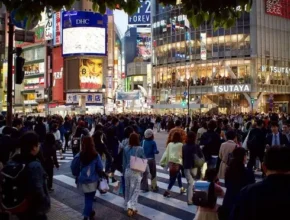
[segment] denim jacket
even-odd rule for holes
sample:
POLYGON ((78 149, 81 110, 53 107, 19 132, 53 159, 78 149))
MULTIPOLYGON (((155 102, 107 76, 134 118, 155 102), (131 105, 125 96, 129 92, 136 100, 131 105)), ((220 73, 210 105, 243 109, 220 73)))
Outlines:
POLYGON ((142 143, 142 145, 144 152, 146 158, 149 159, 155 159, 155 154, 157 154, 160 152, 157 150, 157 146, 155 141, 153 140, 144 140, 142 143))
POLYGON ((138 146, 139 147, 132 147, 128 146, 124 148, 123 155, 123 171, 125 174, 125 170, 128 168, 130 168, 130 157, 132 156, 136 156, 140 158, 144 158, 145 159, 144 151, 142 147, 138 146))
POLYGON ((41 164, 38 160, 35 160, 27 164, 27 173, 28 181, 27 185, 28 195, 31 196, 31 202, 30 206, 32 210, 30 210, 34 213, 39 214, 44 214, 48 212, 50 208, 50 198, 48 193, 47 184, 47 176, 41 164))

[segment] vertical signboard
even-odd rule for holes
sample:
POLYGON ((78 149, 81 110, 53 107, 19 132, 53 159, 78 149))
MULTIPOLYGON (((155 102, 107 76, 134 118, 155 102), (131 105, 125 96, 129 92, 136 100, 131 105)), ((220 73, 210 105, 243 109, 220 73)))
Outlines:
POLYGON ((53 45, 56 46, 62 44, 62 16, 62 12, 56 12, 55 14, 54 12, 53 19, 53 45))
POLYGON ((150 0, 146 0, 144 1, 140 1, 141 6, 139 7, 137 12, 131 16, 128 17, 128 24, 135 25, 142 25, 151 24, 151 2, 150 0))
POLYGON ((207 58, 206 42, 206 33, 201 33, 200 36, 200 46, 201 60, 206 60, 207 58))
POLYGON ((53 48, 53 66, 52 70, 53 74, 53 78, 52 83, 53 83, 52 88, 52 98, 55 102, 56 101, 62 102, 64 99, 64 88, 63 69, 63 58, 61 54, 61 47, 55 47, 57 48, 53 48))
POLYGON ((45 40, 52 40, 53 38, 53 15, 52 8, 48 7, 46 7, 45 20, 45 40))

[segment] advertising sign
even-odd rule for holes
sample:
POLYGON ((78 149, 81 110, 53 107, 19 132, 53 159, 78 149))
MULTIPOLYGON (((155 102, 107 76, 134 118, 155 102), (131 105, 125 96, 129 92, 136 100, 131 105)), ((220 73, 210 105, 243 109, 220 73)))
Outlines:
POLYGON ((201 60, 206 60, 207 58, 206 42, 206 33, 201 33, 200 36, 200 46, 201 60))
POLYGON ((138 100, 140 99, 140 95, 139 91, 134 91, 132 92, 117 92, 117 100, 138 100))
POLYGON ((102 59, 90 58, 86 58, 88 59, 82 59, 80 60, 81 64, 79 71, 80 90, 81 89, 101 89, 103 82, 103 63, 102 59))
POLYGON ((96 94, 87 94, 86 97, 86 103, 91 104, 102 104, 103 100, 103 96, 102 93, 98 93, 96 94))
POLYGON ((225 85, 213 86, 213 92, 216 93, 236 93, 251 92, 251 85, 249 84, 239 84, 237 85, 225 85))
POLYGON ((53 39, 53 13, 52 8, 48 7, 46 8, 45 19, 45 40, 49 40, 53 39))
MULTIPOLYGON (((143 61, 150 61, 151 57, 151 32, 152 31, 148 32, 144 30, 145 31, 141 31, 144 29, 140 29, 140 31, 141 32, 137 32, 137 45, 136 43, 137 49, 137 56, 143 58, 143 61)), ((139 29, 137 30, 139 31, 139 29)))
POLYGON ((79 104, 79 100, 81 99, 81 96, 85 96, 86 105, 87 104, 102 104, 103 102, 103 94, 101 93, 82 94, 72 93, 67 93, 66 98, 66 103, 69 104, 79 104))
POLYGON ((53 45, 56 46, 62 44, 62 16, 62 12, 56 12, 55 14, 54 12, 53 19, 53 45))
POLYGON ((128 18, 128 24, 135 25, 142 25, 151 24, 151 1, 149 0, 145 0, 147 1, 140 1, 141 6, 139 7, 137 12, 128 18))
POLYGON ((62 14, 62 25, 63 31, 62 38, 63 52, 63 56, 74 55, 107 55, 107 24, 108 22, 107 15, 102 15, 97 13, 85 11, 63 11, 62 14))
POLYGON ((53 48, 53 64, 52 71, 53 73, 52 78, 53 76, 52 83, 53 81, 52 90, 52 98, 55 102, 56 101, 62 102, 64 99, 64 87, 63 68, 63 58, 61 54, 61 47, 55 47, 57 48, 53 48))
POLYGON ((80 98, 78 94, 73 94, 67 93, 66 96, 66 103, 69 104, 79 104, 79 98, 80 98))
POLYGON ((290 0, 265 0, 266 12, 268 14, 285 18, 290 19, 290 0))

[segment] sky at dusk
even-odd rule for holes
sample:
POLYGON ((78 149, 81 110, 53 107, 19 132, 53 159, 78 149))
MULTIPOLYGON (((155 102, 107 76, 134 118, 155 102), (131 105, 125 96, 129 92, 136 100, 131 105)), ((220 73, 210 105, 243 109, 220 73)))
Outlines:
POLYGON ((114 10, 114 17, 115 23, 119 30, 121 35, 124 36, 126 29, 127 31, 128 21, 128 16, 124 11, 118 10, 114 10))

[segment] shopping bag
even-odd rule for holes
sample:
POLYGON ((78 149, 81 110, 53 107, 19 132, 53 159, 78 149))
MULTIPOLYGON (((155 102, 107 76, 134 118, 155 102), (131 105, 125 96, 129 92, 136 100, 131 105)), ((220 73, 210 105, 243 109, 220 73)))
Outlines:
POLYGON ((145 159, 137 157, 137 151, 139 150, 136 150, 135 156, 131 156, 130 159, 130 166, 131 170, 139 172, 144 172, 146 171, 147 163, 147 159, 145 159))

